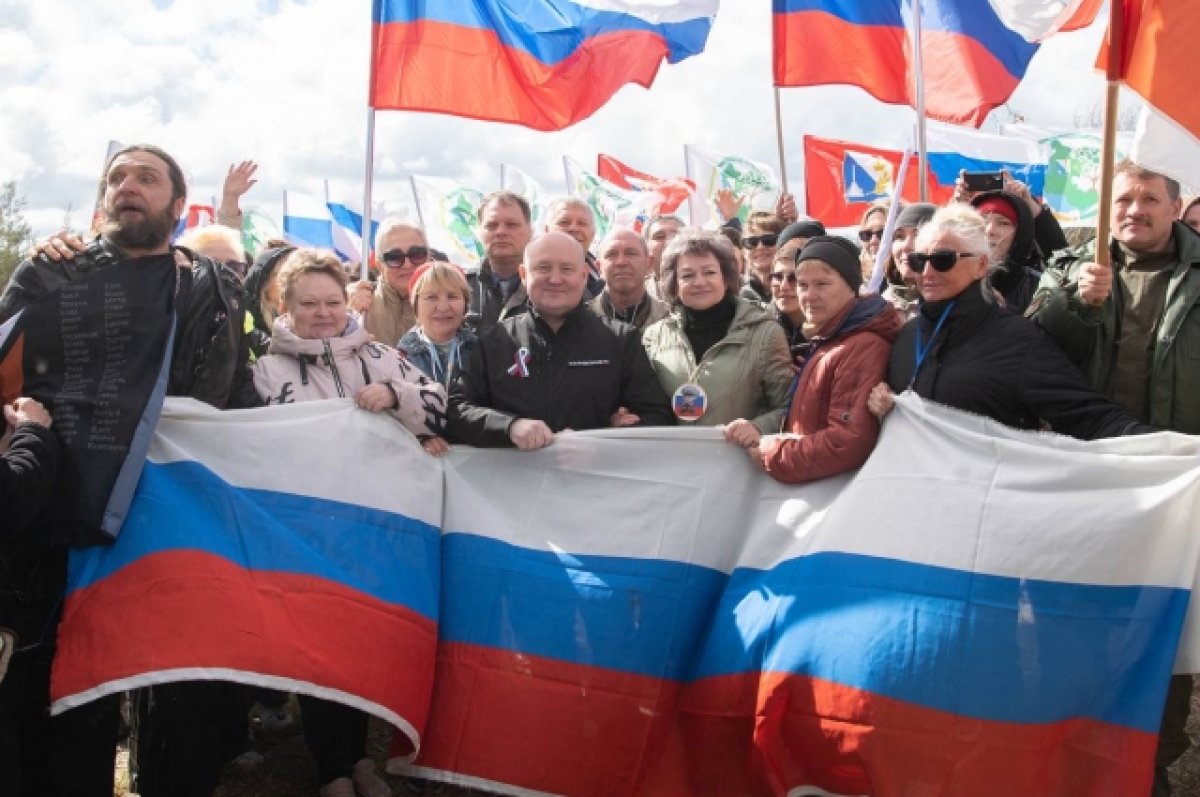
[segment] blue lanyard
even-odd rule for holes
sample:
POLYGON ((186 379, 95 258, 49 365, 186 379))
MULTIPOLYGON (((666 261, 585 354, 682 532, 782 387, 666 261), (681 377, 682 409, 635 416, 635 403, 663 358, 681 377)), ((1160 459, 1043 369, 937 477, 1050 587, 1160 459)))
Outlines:
POLYGON ((459 340, 457 336, 451 341, 447 362, 443 365, 440 358, 440 352, 434 343, 426 336, 422 330, 417 333, 431 355, 432 369, 434 373, 429 375, 448 388, 451 380, 455 373, 461 369, 461 355, 459 349, 459 340))
POLYGON ((916 360, 913 373, 909 383, 909 388, 914 384, 923 364, 934 344, 939 332, 955 304, 956 300, 950 302, 942 313, 934 328, 928 345, 922 347, 922 335, 919 321, 916 328, 915 347, 916 360))

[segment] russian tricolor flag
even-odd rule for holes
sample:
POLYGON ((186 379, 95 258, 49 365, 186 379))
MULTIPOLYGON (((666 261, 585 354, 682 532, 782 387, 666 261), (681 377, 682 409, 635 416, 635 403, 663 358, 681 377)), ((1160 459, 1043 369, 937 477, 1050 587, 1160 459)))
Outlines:
POLYGON ((1200 485, 1200 441, 1168 433, 1090 443, 1013 430, 901 396, 871 459, 858 473, 797 488, 772 482, 714 430, 670 429, 566 433, 538 453, 456 448, 445 461, 427 458, 392 421, 336 401, 224 413, 168 404, 131 519, 115 546, 76 555, 53 685, 58 708, 136 684, 183 678, 229 678, 334 697, 383 716, 402 730, 391 768, 515 795, 939 795, 1072 797, 1147 794, 1167 677, 1200 666, 1198 623, 1187 616, 1200 550, 1190 519, 1200 485))
MULTIPOLYGON (((916 105, 912 43, 912 0, 773 0, 774 76, 776 86, 804 86, 842 84, 858 86, 885 103, 916 105)), ((1038 47, 1005 25, 985 0, 921 0, 923 66, 926 113, 931 118, 958 124, 981 125, 990 110, 1006 102, 1020 81, 1038 47)))
POLYGON ((74 550, 52 689, 56 712, 114 691, 178 680, 220 679, 261 685, 341 701, 385 719, 398 729, 397 743, 414 751, 427 715, 437 634, 442 481, 438 466, 392 418, 360 411, 350 400, 288 404, 265 411, 220 412, 190 400, 168 399, 118 545, 74 550))
POLYGON ((374 0, 371 80, 369 98, 371 107, 428 111, 519 124, 539 130, 557 130, 589 117, 627 82, 650 86, 664 58, 672 64, 702 51, 720 0, 527 0, 518 4, 497 0, 476 0, 472 2, 428 2, 424 0, 374 0))

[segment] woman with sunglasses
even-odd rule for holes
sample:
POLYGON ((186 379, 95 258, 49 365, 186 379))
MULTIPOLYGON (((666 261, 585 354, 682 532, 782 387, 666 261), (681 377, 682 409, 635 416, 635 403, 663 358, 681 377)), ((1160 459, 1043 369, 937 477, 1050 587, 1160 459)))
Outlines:
POLYGON ((382 222, 376 236, 375 250, 381 276, 374 286, 365 281, 356 283, 350 291, 350 309, 356 312, 361 323, 374 340, 395 347, 400 339, 417 321, 409 296, 409 283, 414 272, 431 258, 424 233, 420 228, 402 220, 390 218, 382 222))
POLYGON ((988 282, 989 250, 985 219, 975 210, 959 203, 940 209, 918 235, 916 249, 907 259, 923 299, 920 314, 905 325, 893 345, 885 380, 872 389, 868 406, 880 419, 893 407, 893 393, 910 389, 926 399, 997 420, 1018 429, 1039 429, 1046 423, 1054 431, 1084 440, 1150 431, 1120 407, 1091 390, 1082 374, 1067 357, 1033 322, 1000 306, 988 282))
POLYGON ((861 219, 857 236, 862 244, 860 255, 860 264, 864 282, 869 281, 873 273, 887 218, 891 205, 890 200, 880 200, 871 204, 864 213, 861 219))
POLYGON ((742 240, 746 263, 743 284, 738 294, 741 298, 764 304, 770 302, 769 278, 777 248, 778 237, 785 227, 783 222, 775 213, 756 211, 749 214, 742 240))

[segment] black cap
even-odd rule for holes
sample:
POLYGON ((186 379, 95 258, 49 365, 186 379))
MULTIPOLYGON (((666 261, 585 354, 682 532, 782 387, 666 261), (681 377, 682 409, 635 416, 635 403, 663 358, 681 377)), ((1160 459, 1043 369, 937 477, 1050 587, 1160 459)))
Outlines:
POLYGON ((913 227, 918 228, 929 222, 938 208, 935 204, 921 202, 906 205, 897 213, 896 228, 913 227))
POLYGON ((826 229, 820 221, 813 219, 805 219, 794 222, 783 229, 778 238, 776 246, 780 250, 789 241, 799 238, 810 239, 814 237, 826 235, 826 229))
POLYGON ((862 275, 859 257, 859 248, 847 239, 835 236, 815 236, 797 253, 796 260, 797 267, 802 262, 808 260, 820 260, 827 264, 837 272, 848 284, 857 293, 862 284, 862 275))

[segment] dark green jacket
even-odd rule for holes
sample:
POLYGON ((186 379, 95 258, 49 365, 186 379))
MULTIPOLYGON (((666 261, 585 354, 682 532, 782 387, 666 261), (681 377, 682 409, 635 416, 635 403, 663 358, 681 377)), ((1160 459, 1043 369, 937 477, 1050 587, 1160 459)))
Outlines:
MULTIPOLYGON (((1177 258, 1169 284, 1164 310, 1155 328, 1150 378, 1147 387, 1148 423, 1155 427, 1200 435, 1200 236, 1177 221, 1173 230, 1177 258)), ((1094 247, 1087 247, 1060 257, 1045 271, 1028 313, 1085 373, 1095 390, 1107 393, 1114 363, 1123 307, 1127 299, 1120 279, 1114 275, 1112 296, 1100 307, 1087 306, 1078 298, 1077 279, 1080 266, 1094 257, 1094 247)), ((1114 244, 1112 261, 1119 270, 1119 252, 1114 244)))

